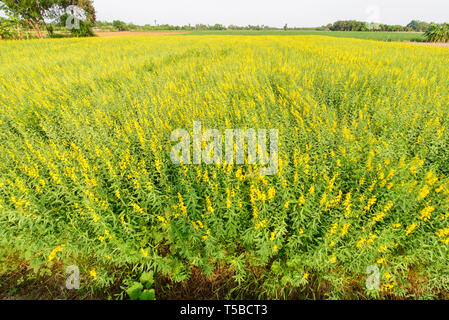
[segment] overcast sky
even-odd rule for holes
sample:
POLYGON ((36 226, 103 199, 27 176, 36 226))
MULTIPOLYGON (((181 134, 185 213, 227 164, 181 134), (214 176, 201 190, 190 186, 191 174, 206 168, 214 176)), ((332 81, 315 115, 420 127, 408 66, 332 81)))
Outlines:
POLYGON ((405 25, 413 19, 431 22, 449 22, 449 0, 314 0, 310 1, 292 0, 138 0, 94 0, 98 20, 105 20, 110 21, 117 19, 138 24, 154 24, 154 19, 159 24, 169 24, 178 25, 203 23, 208 24, 265 25, 281 27, 286 23, 292 27, 321 26, 339 20, 354 19, 363 21, 405 25))

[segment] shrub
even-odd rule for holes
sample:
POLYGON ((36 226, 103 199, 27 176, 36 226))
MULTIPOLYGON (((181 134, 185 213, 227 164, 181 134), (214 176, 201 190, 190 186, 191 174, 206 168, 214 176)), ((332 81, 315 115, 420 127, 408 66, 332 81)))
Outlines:
POLYGON ((0 17, 0 39, 13 39, 17 38, 17 32, 14 27, 14 23, 10 20, 0 17))
POLYGON ((80 21, 79 29, 77 29, 75 28, 70 30, 72 34, 73 35, 77 37, 91 37, 95 35, 92 28, 92 23, 89 21, 80 21))
POLYGON ((426 39, 430 42, 449 42, 449 23, 445 23, 443 24, 432 24, 425 33, 426 39))
POLYGON ((119 31, 127 31, 128 29, 128 28, 125 22, 117 20, 114 20, 113 23, 113 27, 117 29, 119 31))

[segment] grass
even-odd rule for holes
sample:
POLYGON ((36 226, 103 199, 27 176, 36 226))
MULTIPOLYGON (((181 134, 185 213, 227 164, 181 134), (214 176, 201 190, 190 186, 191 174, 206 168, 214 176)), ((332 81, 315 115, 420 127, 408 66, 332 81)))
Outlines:
POLYGON ((253 36, 264 35, 290 35, 288 36, 296 35, 300 36, 305 35, 311 35, 326 36, 348 38, 353 38, 369 40, 388 41, 401 41, 422 42, 426 41, 423 33, 407 32, 357 32, 325 31, 296 31, 290 30, 286 31, 278 30, 274 31, 270 30, 253 31, 249 30, 238 30, 236 31, 226 30, 224 31, 198 31, 188 32, 189 35, 249 35, 253 36))
MULTIPOLYGON (((317 31, 287 30, 289 31, 277 30, 239 30, 207 31, 191 31, 175 30, 177 31, 170 30, 166 31, 162 30, 158 31, 149 31, 154 33, 162 32, 183 33, 186 35, 232 35, 236 36, 240 35, 251 36, 265 36, 269 35, 276 36, 303 36, 310 35, 325 36, 347 38, 351 38, 369 40, 387 41, 388 42, 394 41, 425 42, 426 40, 424 34, 416 32, 365 32, 317 31)), ((134 32, 143 32, 141 30, 134 32)), ((101 32, 101 30, 97 30, 97 32, 101 32)))

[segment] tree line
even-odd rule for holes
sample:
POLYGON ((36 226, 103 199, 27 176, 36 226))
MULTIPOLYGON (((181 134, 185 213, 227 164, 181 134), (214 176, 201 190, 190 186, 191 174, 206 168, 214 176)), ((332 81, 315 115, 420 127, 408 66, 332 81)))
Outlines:
POLYGON ((325 28, 332 31, 372 31, 395 32, 424 32, 433 24, 417 20, 413 20, 405 26, 399 25, 391 25, 376 23, 372 23, 353 20, 343 20, 341 21, 337 21, 332 24, 328 24, 325 28))

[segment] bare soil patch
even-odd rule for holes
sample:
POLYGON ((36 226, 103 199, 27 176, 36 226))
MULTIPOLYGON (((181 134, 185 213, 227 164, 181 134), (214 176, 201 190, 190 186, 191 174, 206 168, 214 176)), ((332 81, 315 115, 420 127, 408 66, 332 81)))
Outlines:
POLYGON ((440 43, 424 42, 408 42, 407 40, 407 43, 421 45, 433 46, 438 47, 442 47, 449 48, 449 43, 440 43))

